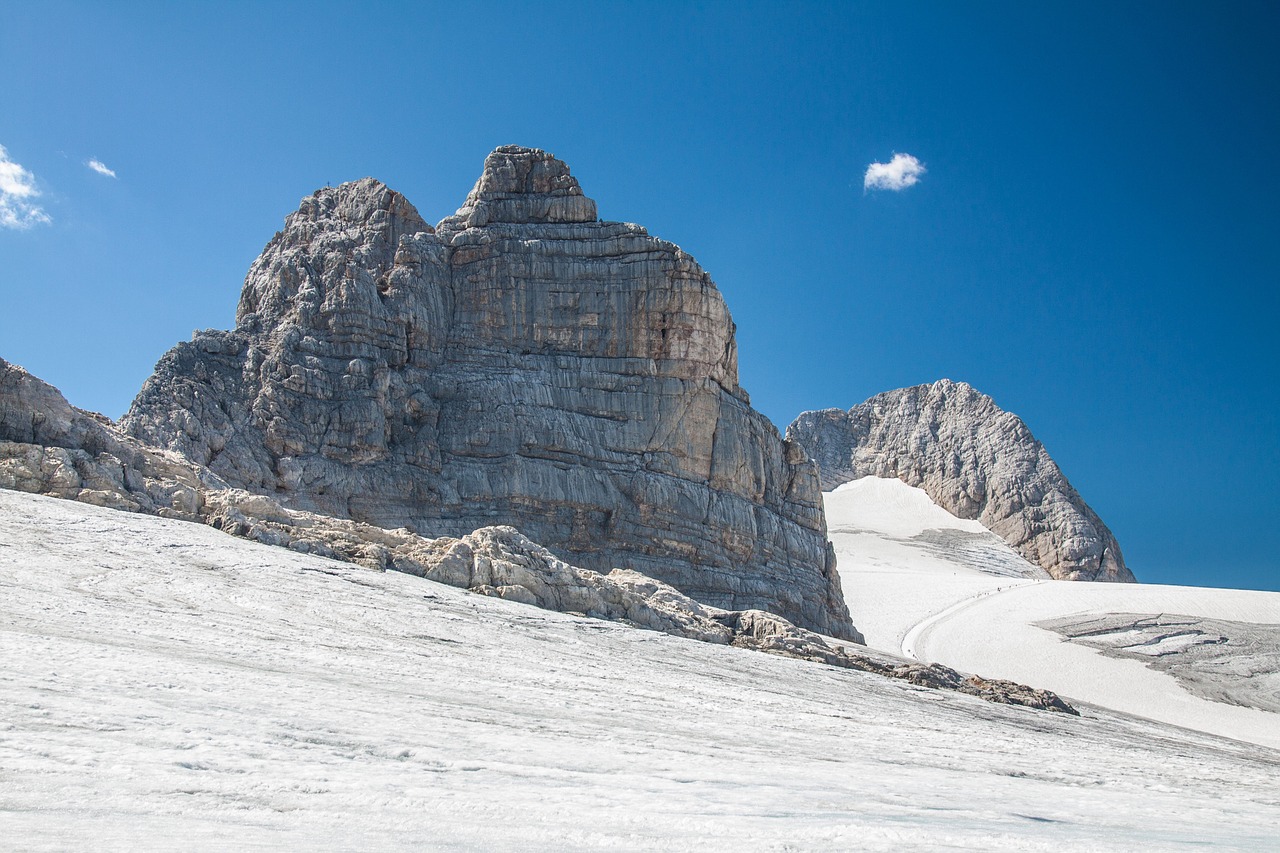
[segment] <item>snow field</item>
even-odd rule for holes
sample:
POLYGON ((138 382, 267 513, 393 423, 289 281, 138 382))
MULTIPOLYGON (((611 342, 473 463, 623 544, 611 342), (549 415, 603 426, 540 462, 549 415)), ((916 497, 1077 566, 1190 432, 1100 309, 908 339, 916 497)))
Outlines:
MULTIPOLYGON (((987 676, 1005 678, 1054 691, 1067 697, 1143 717, 1280 749, 1280 714, 1203 699, 1187 691, 1169 674, 1149 668, 1140 661, 1116 659, 1035 624, 1048 619, 1118 613, 1190 615, 1264 625, 1280 624, 1280 593, 1138 584, 1083 583, 1050 580, 1028 563, 1028 574, 1040 573, 1040 579, 1016 579, 979 570, 977 561, 931 549, 916 537, 925 530, 952 530, 970 534, 978 522, 958 519, 936 505, 924 493, 897 480, 866 478, 848 483, 825 495, 828 521, 853 622, 865 633, 869 646, 987 676)), ((991 535, 988 564, 1004 566, 997 553, 1004 548, 1006 559, 1023 560, 1006 544, 991 535)))
POLYGON ((850 671, 692 641, 482 597, 397 573, 386 574, 234 539, 208 528, 0 490, 0 839, 16 850, 414 849, 1093 850, 1265 849, 1280 824, 1279 753, 1085 707, 1083 719, 999 705, 850 671))

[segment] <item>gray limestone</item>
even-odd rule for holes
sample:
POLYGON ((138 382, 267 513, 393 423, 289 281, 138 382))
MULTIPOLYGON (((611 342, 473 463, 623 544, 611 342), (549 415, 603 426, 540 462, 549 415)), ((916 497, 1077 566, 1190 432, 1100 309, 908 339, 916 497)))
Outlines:
POLYGON ((703 605, 668 584, 629 569, 614 569, 606 574, 568 564, 509 526, 486 527, 459 538, 425 539, 406 529, 387 530, 356 522, 286 508, 268 497, 237 490, 223 490, 207 496, 208 523, 227 532, 264 543, 356 563, 380 570, 392 569, 483 594, 548 609, 615 621, 703 642, 722 644, 905 680, 923 687, 961 692, 993 702, 1072 714, 1079 713, 1054 693, 1008 681, 963 674, 942 665, 907 662, 858 646, 850 646, 797 626, 775 614, 755 609, 733 611, 703 605))
POLYGON ((734 326, 717 287, 691 256, 635 224, 602 221, 564 164, 543 151, 507 146, 492 152, 464 206, 433 229, 404 197, 371 178, 321 190, 304 200, 248 271, 233 331, 204 331, 164 355, 121 424, 127 433, 151 445, 176 451, 239 488, 272 496, 291 507, 432 537, 461 537, 488 525, 512 525, 568 563, 595 570, 632 569, 671 584, 704 604, 731 610, 759 608, 834 636, 854 637, 826 534, 816 470, 799 446, 784 440, 738 385, 734 326))
POLYGON ((270 496, 233 488, 201 466, 172 452, 158 451, 120 433, 103 417, 71 407, 57 390, 0 359, 0 487, 71 499, 116 509, 203 522, 232 535, 384 571, 393 570, 533 606, 615 621, 704 642, 728 645, 906 680, 921 686, 969 693, 992 702, 1070 713, 1076 711, 1052 693, 1009 682, 983 679, 938 666, 924 667, 819 635, 772 613, 754 609, 728 610, 701 604, 670 585, 632 570, 618 569, 603 573, 570 565, 509 526, 484 527, 461 537, 425 538, 407 529, 384 529, 366 523, 288 508, 270 496))
POLYGON ((1057 579, 1095 581, 1135 581, 1111 532, 1079 495, 1023 421, 965 383, 944 381, 886 392, 848 410, 830 409, 803 413, 788 427, 787 438, 802 445, 818 464, 823 490, 866 476, 897 478, 926 492, 938 504, 960 518, 975 519, 1009 543, 1022 556, 1057 579))
POLYGON ((1059 633, 1068 640, 1094 648, 1110 657, 1140 661, 1155 670, 1169 673, 1185 689, 1201 698, 1280 714, 1280 626, 1174 614, 1146 614, 1116 613, 1097 616, 1059 618, 1036 623, 1039 627, 1059 633))
POLYGON ((209 488, 225 488, 225 482, 176 454, 162 452, 120 434, 106 417, 72 407, 59 391, 18 366, 0 359, 0 487, 74 500, 117 509, 195 520, 202 508, 202 493, 209 488))

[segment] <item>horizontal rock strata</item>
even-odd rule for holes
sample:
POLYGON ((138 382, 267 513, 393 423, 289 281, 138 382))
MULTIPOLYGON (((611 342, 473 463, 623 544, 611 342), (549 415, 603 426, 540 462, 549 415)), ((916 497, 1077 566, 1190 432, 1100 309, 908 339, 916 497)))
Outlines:
POLYGON ((179 455, 150 448, 116 431, 107 418, 72 407, 59 391, 17 366, 0 359, 0 487, 74 500, 116 509, 195 520, 202 509, 202 494, 209 488, 226 488, 227 483, 179 455))
POLYGON ((1076 711, 1053 694, 1012 683, 964 676, 945 667, 906 664, 814 634, 772 613, 756 610, 732 611, 703 605, 667 584, 631 570, 616 569, 606 574, 570 565, 510 527, 486 527, 459 538, 426 539, 406 529, 386 530, 369 524, 286 508, 270 497, 228 487, 219 477, 183 458, 155 450, 119 434, 105 418, 71 407, 57 390, 0 359, 0 487, 64 498, 112 508, 204 522, 228 533, 270 545, 359 564, 377 570, 394 570, 538 607, 624 623, 690 639, 751 649, 910 681, 921 686, 965 692, 993 702, 1071 713, 1076 711))
POLYGON ((544 152, 510 146, 493 151, 464 206, 433 229, 404 197, 371 178, 318 191, 305 200, 250 268, 232 332, 204 331, 164 356, 121 424, 127 432, 148 444, 177 451, 239 488, 272 496, 290 507, 433 536, 461 536, 484 526, 512 525, 568 562, 604 572, 619 566, 659 578, 709 606, 770 611, 825 634, 855 637, 826 535, 816 471, 801 449, 784 441, 738 385, 734 324, 716 287, 692 257, 637 225, 602 221, 564 164, 544 152))
POLYGON ((831 409, 803 413, 788 427, 787 438, 802 445, 818 464, 823 490, 866 476, 897 478, 926 492, 937 503, 959 518, 976 519, 1055 579, 1094 581, 1135 581, 1111 532, 1080 496, 1020 418, 999 408, 992 399, 966 384, 943 379, 935 383, 886 392, 846 411, 831 409))

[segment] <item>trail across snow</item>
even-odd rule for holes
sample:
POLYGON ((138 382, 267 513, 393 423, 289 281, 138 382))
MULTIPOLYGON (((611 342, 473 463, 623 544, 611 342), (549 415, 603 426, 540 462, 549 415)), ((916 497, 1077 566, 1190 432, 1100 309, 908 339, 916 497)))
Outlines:
POLYGON ((906 657, 927 662, 931 659, 917 651, 922 635, 936 624, 953 617, 984 599, 1020 585, 1035 583, 1034 581, 1025 581, 1018 584, 1011 583, 1007 586, 1001 586, 994 589, 976 593, 930 616, 910 627, 904 635, 901 644, 901 653, 906 657))
MULTIPOLYGON (((1138 584, 1102 584, 1051 580, 974 521, 958 519, 933 503, 924 492, 892 479, 861 478, 825 494, 828 521, 851 614, 871 647, 992 677, 1006 678, 1053 690, 1061 695, 1152 719, 1280 749, 1280 714, 1262 710, 1275 688, 1275 678, 1258 679, 1259 707, 1244 707, 1213 700, 1187 690, 1174 676, 1135 659, 1118 659, 1091 645, 1073 642, 1042 624, 1069 617, 1079 620, 1111 614, 1177 614, 1262 627, 1280 625, 1280 593, 1138 584), (959 544, 949 549, 935 547, 949 538, 959 544)), ((1229 661, 1217 661, 1218 675, 1237 677, 1233 695, 1248 697, 1248 679, 1230 671, 1229 661)), ((1216 671, 1207 668, 1201 675, 1212 680, 1216 671)), ((1163 651, 1178 653, 1172 644, 1163 651)))
POLYGON ((238 540, 202 527, 0 490, 0 838, 14 850, 436 849, 821 850, 1260 850, 1273 843, 1280 820, 1280 753, 1087 707, 1081 718, 1011 707, 812 663, 690 641, 475 595, 405 575, 378 572, 238 540))

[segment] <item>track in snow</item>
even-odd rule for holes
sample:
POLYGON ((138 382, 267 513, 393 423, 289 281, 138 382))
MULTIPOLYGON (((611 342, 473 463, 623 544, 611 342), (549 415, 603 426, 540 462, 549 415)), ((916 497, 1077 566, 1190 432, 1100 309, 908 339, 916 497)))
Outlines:
POLYGON ((1037 583, 1038 581, 1029 580, 1020 582, 1010 581, 1008 585, 977 593, 933 614, 912 626, 907 630, 901 643, 901 652, 904 656, 926 662, 931 661, 922 641, 930 628, 944 620, 953 618, 982 600, 1020 586, 1037 583))
POLYGON ((1151 585, 1053 581, 1023 560, 1025 580, 1017 578, 1017 553, 973 521, 957 519, 933 503, 924 492, 896 480, 867 478, 846 484, 825 495, 828 522, 850 611, 871 647, 989 677, 1005 678, 1054 691, 1067 698, 1280 749, 1280 714, 1265 709, 1274 707, 1278 667, 1265 659, 1280 627, 1280 593, 1151 585), (1108 618, 1115 614, 1179 614, 1189 621, 1230 627, 1241 643, 1238 658, 1169 647, 1167 656, 1156 663, 1067 638, 1051 625, 1108 618), (946 541, 950 531, 967 549, 950 554, 935 544, 946 541))

